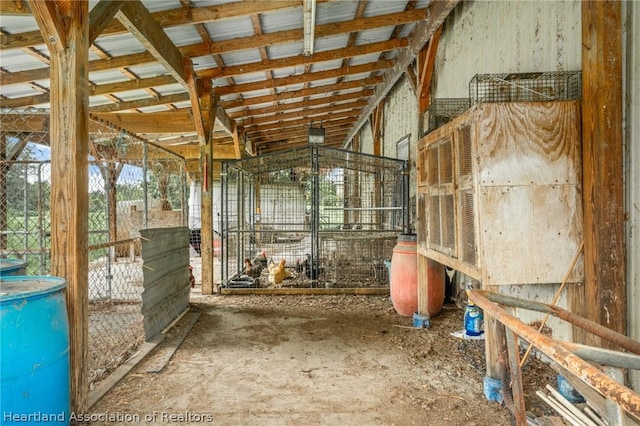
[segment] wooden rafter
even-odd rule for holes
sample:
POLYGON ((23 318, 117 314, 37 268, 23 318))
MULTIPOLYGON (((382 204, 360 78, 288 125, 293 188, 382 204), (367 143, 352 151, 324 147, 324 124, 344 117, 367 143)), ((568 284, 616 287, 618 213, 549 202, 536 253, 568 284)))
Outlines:
POLYGON ((93 44, 95 40, 105 29, 113 19, 125 1, 119 0, 102 0, 94 6, 90 13, 89 18, 90 25, 89 30, 89 44, 93 44))
POLYGON ((139 0, 132 0, 123 3, 115 15, 122 25, 138 39, 153 56, 157 61, 161 63, 170 74, 181 84, 186 87, 187 85, 187 76, 184 67, 185 62, 182 54, 176 47, 158 23, 153 18, 149 12, 139 0))
POLYGON ((419 65, 420 71, 418 77, 418 82, 417 86, 419 103, 419 111, 421 115, 429 106, 431 102, 431 82, 435 64, 437 49, 442 31, 442 26, 440 26, 431 37, 426 48, 422 50, 418 56, 420 60, 419 65))

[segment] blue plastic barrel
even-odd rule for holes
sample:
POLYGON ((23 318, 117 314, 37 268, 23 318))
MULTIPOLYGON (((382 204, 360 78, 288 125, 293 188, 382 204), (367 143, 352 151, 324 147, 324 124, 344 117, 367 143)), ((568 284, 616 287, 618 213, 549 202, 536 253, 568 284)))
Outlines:
POLYGON ((26 268, 27 264, 27 260, 16 259, 2 258, 0 261, 0 276, 25 275, 26 268))
POLYGON ((66 286, 65 280, 55 277, 29 276, 2 276, 0 282, 0 413, 3 424, 69 423, 70 403, 69 342, 69 328, 64 293, 66 286))

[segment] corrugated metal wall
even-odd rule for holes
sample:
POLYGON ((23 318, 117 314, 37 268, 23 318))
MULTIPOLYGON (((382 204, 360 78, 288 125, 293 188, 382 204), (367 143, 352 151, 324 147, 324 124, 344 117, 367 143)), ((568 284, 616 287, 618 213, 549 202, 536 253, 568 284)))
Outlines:
POLYGON ((189 269, 189 227, 175 227, 173 228, 158 228, 141 230, 144 283, 142 309, 145 338, 147 341, 162 330, 188 307, 190 290, 189 269))
MULTIPOLYGON (((640 237, 639 233, 640 223, 640 83, 640 19, 640 2, 623 2, 623 14, 626 18, 625 49, 626 59, 623 64, 625 87, 625 131, 626 155, 627 211, 629 215, 629 220, 627 226, 627 255, 628 311, 629 336, 640 341, 640 237)), ((640 391, 640 371, 635 370, 632 375, 632 386, 635 391, 640 391)))
POLYGON ((489 1, 461 2, 446 21, 437 54, 433 91, 434 98, 468 97, 468 83, 476 73, 490 73, 575 70, 581 69, 581 4, 579 0, 563 1, 489 1))

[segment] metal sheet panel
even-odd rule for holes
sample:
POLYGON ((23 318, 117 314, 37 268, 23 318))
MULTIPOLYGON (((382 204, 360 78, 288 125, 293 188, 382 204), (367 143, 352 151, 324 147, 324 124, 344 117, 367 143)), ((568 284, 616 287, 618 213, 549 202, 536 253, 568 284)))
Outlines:
POLYGON ((188 227, 176 227, 172 228, 165 228, 143 229, 139 231, 142 238, 142 249, 144 284, 142 309, 145 337, 147 341, 167 326, 182 312, 188 307, 190 290, 189 271, 189 240, 190 232, 188 227))
POLYGON ((468 83, 476 73, 486 73, 574 70, 581 68, 581 9, 579 1, 567 0, 563 1, 538 2, 511 1, 463 2, 456 7, 448 19, 440 41, 436 62, 434 93, 434 98, 456 98, 468 96, 468 83))

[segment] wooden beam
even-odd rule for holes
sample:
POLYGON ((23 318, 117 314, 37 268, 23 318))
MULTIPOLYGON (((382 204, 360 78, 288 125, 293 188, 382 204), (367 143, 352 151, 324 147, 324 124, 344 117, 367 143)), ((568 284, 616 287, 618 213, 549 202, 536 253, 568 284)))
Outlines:
POLYGON ((52 49, 58 51, 64 50, 65 46, 65 41, 67 40, 66 29, 63 22, 59 17, 58 7, 69 6, 60 1, 47 1, 40 3, 36 6, 35 0, 30 0, 30 6, 41 33, 45 40, 46 45, 52 49), (51 18, 56 16, 56 20, 51 18))
POLYGON ((429 18, 416 24, 409 38, 409 48, 402 51, 394 60, 394 67, 386 73, 384 77, 384 83, 377 88, 377 94, 370 99, 369 106, 363 110, 362 114, 343 145, 347 145, 349 141, 366 122, 373 109, 389 92, 403 73, 414 59, 416 55, 435 32, 460 0, 433 0, 427 8, 427 15, 429 18))
MULTIPOLYGON (((278 129, 284 129, 290 127, 296 127, 303 126, 308 127, 310 121, 306 118, 302 118, 300 119, 255 126, 248 128, 244 128, 247 134, 263 131, 278 129)), ((361 109, 355 109, 342 112, 326 114, 323 118, 323 125, 332 120, 352 118, 352 123, 354 122, 353 118, 357 117, 361 114, 361 109)))
POLYGON ((414 94, 416 95, 418 94, 417 81, 417 77, 414 71, 412 66, 411 65, 406 68, 404 72, 414 94))
POLYGON ((51 55, 51 215, 51 274, 65 279, 68 285, 66 293, 70 332, 70 364, 71 412, 87 412, 88 380, 88 245, 87 231, 88 227, 88 92, 88 1, 55 1, 45 2, 33 0, 29 4, 41 31, 44 35, 51 55))
POLYGON ((428 47, 422 51, 418 57, 420 58, 421 62, 419 68, 420 69, 419 80, 417 89, 419 94, 418 99, 420 116, 427 110, 431 102, 431 82, 435 64, 436 55, 440 37, 442 32, 442 26, 440 26, 431 37, 428 44, 428 47))
POLYGON ((373 138, 373 155, 380 156, 382 151, 381 144, 381 131, 382 123, 384 115, 384 98, 376 107, 373 112, 371 117, 373 138))
MULTIPOLYGON (((582 114, 583 174, 585 285, 586 317, 622 334, 626 334, 627 297, 626 293, 625 226, 622 115, 622 4, 615 1, 594 1, 582 0, 582 114)), ((607 342, 602 342, 604 346, 611 347, 607 342)), ((588 344, 598 344, 595 340, 588 344)))
POLYGON ((346 81, 339 83, 312 87, 295 91, 282 91, 278 93, 242 99, 221 101, 221 105, 226 109, 230 109, 280 101, 306 97, 355 89, 366 89, 382 82, 382 77, 376 76, 363 79, 346 81))
POLYGON ((199 72, 199 76, 204 77, 213 78, 230 77, 245 74, 250 70, 251 73, 298 66, 309 65, 316 63, 348 58, 399 49, 408 47, 408 39, 404 38, 402 39, 396 39, 373 43, 360 45, 316 53, 312 56, 307 56, 301 55, 293 57, 287 57, 279 59, 265 60, 259 62, 251 63, 250 66, 246 64, 221 68, 212 68, 199 72))
POLYGON ((211 79, 204 80, 196 78, 193 69, 191 61, 186 58, 185 66, 187 77, 187 86, 191 103, 191 109, 196 131, 201 145, 205 145, 211 137, 212 130, 214 126, 213 122, 214 117, 210 108, 212 101, 210 98, 213 97, 211 79))
POLYGON ((268 80, 256 82, 240 84, 235 86, 223 86, 216 89, 216 95, 223 96, 229 94, 254 91, 282 87, 315 81, 329 79, 349 75, 353 75, 373 72, 393 67, 395 61, 387 60, 380 60, 376 62, 360 65, 350 66, 346 66, 333 70, 321 71, 268 80))
MULTIPOLYGON (((183 157, 188 160, 191 159, 200 159, 200 146, 197 142, 192 144, 175 145, 165 146, 165 148, 183 157)), ((238 159, 234 145, 230 144, 226 144, 222 145, 215 142, 214 140, 213 149, 213 160, 217 160, 238 159)))
POLYGON ((119 0, 100 0, 92 9, 90 13, 89 20, 90 24, 89 29, 89 44, 93 44, 94 41, 111 22, 125 1, 119 0))
POLYGON ((89 110, 93 113, 116 113, 116 112, 132 110, 140 108, 178 103, 189 101, 189 94, 185 92, 186 93, 178 93, 170 95, 158 96, 151 98, 142 99, 131 101, 125 101, 95 106, 89 110))
POLYGON ((332 95, 320 98, 305 100, 299 102, 281 103, 273 106, 251 109, 246 109, 240 112, 233 113, 229 113, 230 117, 236 119, 246 117, 251 117, 268 114, 277 114, 296 109, 329 105, 341 102, 355 100, 365 98, 373 94, 375 92, 371 89, 348 93, 340 95, 332 95))
POLYGON ((336 111, 341 111, 355 109, 360 109, 367 105, 367 101, 363 100, 356 101, 323 107, 313 108, 309 108, 299 111, 275 114, 270 116, 256 117, 250 117, 242 121, 242 123, 245 127, 276 122, 284 121, 301 117, 316 117, 320 115, 332 113, 336 111))
MULTIPOLYGON (((8 0, 4 1, 0 1, 0 16, 19 16, 32 15, 32 12, 22 0, 8 0)), ((39 31, 35 32, 41 37, 39 31)))
POLYGON ((176 80, 186 87, 187 85, 187 76, 184 69, 184 59, 182 55, 158 23, 153 18, 149 12, 139 0, 132 0, 124 2, 116 16, 123 26, 136 37, 145 48, 155 57, 176 80))
POLYGON ((154 130, 158 133, 187 133, 195 131, 195 125, 194 118, 190 110, 182 109, 177 111, 139 114, 139 113, 104 114, 100 113, 92 115, 99 119, 107 121, 132 133, 149 133, 150 129, 154 130))

